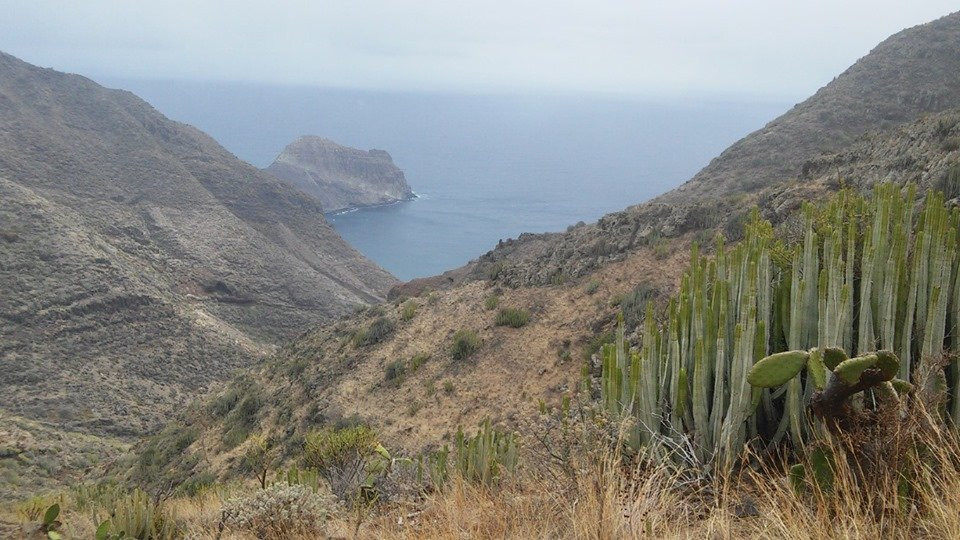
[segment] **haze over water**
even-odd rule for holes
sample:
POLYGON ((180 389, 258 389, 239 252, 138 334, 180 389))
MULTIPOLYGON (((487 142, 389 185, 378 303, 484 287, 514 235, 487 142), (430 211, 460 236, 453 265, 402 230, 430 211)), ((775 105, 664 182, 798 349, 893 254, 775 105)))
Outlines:
POLYGON ((786 103, 688 100, 650 101, 565 97, 503 97, 327 90, 224 83, 213 84, 135 80, 105 80, 106 85, 132 90, 169 117, 201 128, 242 159, 262 168, 268 165, 285 145, 304 134, 320 135, 352 147, 387 149, 420 198, 409 202, 329 216, 331 223, 351 245, 403 280, 434 275, 463 264, 493 248, 498 241, 527 232, 561 231, 579 221, 593 221, 605 214, 644 201, 682 183, 732 143, 788 109, 786 103))

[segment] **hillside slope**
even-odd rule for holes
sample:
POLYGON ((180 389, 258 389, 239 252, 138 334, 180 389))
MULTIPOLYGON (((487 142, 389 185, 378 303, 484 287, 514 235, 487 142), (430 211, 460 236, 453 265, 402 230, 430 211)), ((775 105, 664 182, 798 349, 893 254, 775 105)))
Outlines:
POLYGON ((106 89, 82 77, 39 68, 0 52, 0 366, 0 410, 63 429, 125 437, 143 434, 162 422, 193 393, 264 356, 279 340, 291 338, 309 327, 381 299, 395 279, 347 245, 325 221, 320 205, 313 199, 234 157, 201 131, 169 120, 129 92, 106 89))
POLYGON ((727 149, 683 186, 661 198, 666 202, 738 192, 748 192, 777 182, 796 177, 803 162, 823 152, 831 152, 842 148, 864 133, 912 121, 924 114, 947 110, 960 104, 960 11, 934 21, 903 30, 889 37, 815 94, 759 130, 745 137, 727 149))
POLYGON ((610 261, 621 259, 644 246, 681 233, 730 223, 733 230, 761 189, 805 178, 804 165, 824 154, 840 151, 866 133, 891 129, 933 113, 960 106, 960 11, 926 24, 904 30, 888 38, 819 91, 761 129, 733 144, 684 185, 648 202, 603 216, 598 222, 572 227, 564 233, 524 234, 501 245, 462 268, 399 288, 393 295, 409 294, 427 287, 441 287, 494 276, 507 285, 544 284, 581 276, 610 261))
POLYGON ((266 171, 317 198, 326 212, 332 212, 361 207, 387 204, 407 200, 414 196, 402 172, 394 163, 390 154, 382 150, 361 150, 340 145, 330 140, 314 136, 303 136, 286 146, 266 171))
MULTIPOLYGON (((188 453, 157 466, 175 479, 208 472, 228 477, 241 472, 243 447, 232 438, 242 417, 245 433, 261 432, 279 445, 286 459, 295 459, 306 433, 320 426, 360 420, 376 429, 388 447, 416 451, 449 442, 460 425, 469 428, 487 418, 505 427, 518 428, 533 420, 539 400, 555 405, 581 381, 581 369, 602 336, 613 330, 617 312, 623 311, 631 327, 641 318, 646 299, 660 300, 675 290, 692 242, 708 242, 717 230, 701 227, 600 266, 583 277, 560 284, 506 288, 490 280, 478 280, 404 301, 416 306, 413 317, 403 318, 404 303, 378 306, 310 332, 279 350, 261 370, 234 380, 226 390, 208 396, 181 418, 194 441, 188 453), (459 362, 450 355, 455 332, 462 329, 475 331, 482 344, 476 354, 459 362), (530 323, 520 328, 495 325, 497 311, 504 307, 525 309, 531 314, 530 323), (379 342, 363 344, 355 338, 379 325, 392 328, 379 342), (203 452, 206 462, 190 459, 190 452, 203 452), (486 303, 491 296, 498 297, 498 306, 488 309, 486 303), (257 398, 244 406, 244 395, 257 398)), ((763 216, 780 225, 783 235, 800 234, 790 223, 803 203, 824 198, 842 186, 868 190, 878 182, 917 183, 921 190, 945 189, 950 197, 960 197, 960 108, 929 116, 907 125, 864 135, 841 152, 822 156, 804 167, 804 179, 759 190, 752 197, 763 216)), ((155 441, 137 449, 151 448, 155 441)))

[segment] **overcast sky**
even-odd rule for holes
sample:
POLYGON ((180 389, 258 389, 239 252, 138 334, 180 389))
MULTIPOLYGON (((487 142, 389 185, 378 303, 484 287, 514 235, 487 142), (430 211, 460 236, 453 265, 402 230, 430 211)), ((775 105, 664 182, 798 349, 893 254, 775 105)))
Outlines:
POLYGON ((740 1, 558 0, 448 0, 228 1, 100 1, 0 0, 0 49, 33 63, 97 77, 113 77, 233 81, 373 89, 513 93, 611 93, 641 96, 700 94, 784 98, 808 96, 887 36, 899 30, 943 16, 959 7, 955 0, 744 0, 740 1))

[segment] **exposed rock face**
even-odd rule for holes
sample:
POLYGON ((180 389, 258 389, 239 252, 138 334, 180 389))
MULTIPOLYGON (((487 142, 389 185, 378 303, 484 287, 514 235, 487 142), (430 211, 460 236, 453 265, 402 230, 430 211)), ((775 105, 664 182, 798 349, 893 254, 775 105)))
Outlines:
POLYGON ((394 163, 389 153, 376 149, 365 151, 340 145, 330 140, 314 136, 303 136, 286 147, 266 171, 317 198, 326 212, 332 212, 359 207, 381 205, 411 199, 414 195, 402 172, 394 163))
POLYGON ((29 418, 55 421, 58 427, 124 436, 143 433, 159 423, 195 391, 260 358, 278 342, 359 306, 381 300, 396 279, 348 246, 327 223, 316 200, 236 158, 201 131, 169 120, 131 93, 106 89, 83 77, 39 68, 0 52, 0 409, 29 418))

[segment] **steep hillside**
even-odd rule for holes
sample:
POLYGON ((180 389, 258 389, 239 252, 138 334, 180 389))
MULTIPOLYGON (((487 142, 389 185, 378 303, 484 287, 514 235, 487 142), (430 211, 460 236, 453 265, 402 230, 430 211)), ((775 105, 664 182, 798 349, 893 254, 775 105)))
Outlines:
POLYGON ((331 212, 360 207, 386 204, 411 199, 414 195, 403 174, 386 151, 380 150, 365 151, 340 145, 330 140, 314 136, 303 136, 286 147, 266 171, 317 198, 326 212, 331 212))
MULTIPOLYGON (((631 328, 640 320, 646 299, 660 299, 674 291, 692 242, 708 243, 716 231, 737 237, 740 221, 733 220, 720 232, 706 226, 641 246, 633 253, 603 264, 581 278, 545 286, 500 287, 495 280, 476 280, 440 291, 425 291, 418 297, 375 308, 308 333, 279 351, 260 372, 233 380, 231 386, 197 404, 183 420, 196 438, 189 452, 203 452, 208 461, 201 463, 188 452, 161 466, 174 479, 204 472, 228 476, 240 472, 243 447, 233 439, 241 416, 234 411, 245 410, 244 434, 261 432, 281 444, 288 458, 298 452, 304 434, 319 426, 360 420, 374 427, 390 446, 415 451, 448 442, 459 426, 472 426, 486 418, 507 427, 521 427, 536 414, 538 400, 555 403, 578 383, 584 362, 613 328, 616 312, 623 312, 631 328), (465 360, 453 360, 451 349, 457 330, 475 330, 481 344, 477 352, 465 360), (500 308, 527 309, 531 322, 520 328, 495 325, 500 308), (366 344, 359 336, 382 335, 381 340, 366 344), (414 316, 404 319, 405 305, 415 305, 414 316), (256 408, 242 401, 246 395, 256 395, 256 408), (488 309, 487 299, 496 296, 497 305, 488 309)), ((803 202, 819 200, 844 185, 866 190, 880 181, 917 183, 922 191, 929 188, 946 189, 954 198, 960 194, 960 108, 929 116, 908 125, 863 136, 842 152, 822 156, 804 166, 804 179, 757 191, 749 200, 756 203, 763 216, 780 225, 783 235, 797 234, 793 219, 803 202)))
MULTIPOLYGON (((143 434, 161 422, 196 391, 263 357, 278 342, 317 324, 382 298, 395 279, 347 245, 326 222, 317 201, 234 157, 201 131, 169 120, 131 93, 106 89, 82 77, 36 67, 0 53, 0 366, 0 411, 63 429, 120 437, 143 434)), ((20 455, 16 471, 29 471, 35 462, 28 437, 4 442, 0 465, 20 455)))
POLYGON ((815 94, 759 130, 732 145, 684 185, 646 203, 604 216, 596 223, 573 226, 565 233, 527 234, 505 242, 467 266, 440 277, 410 284, 394 292, 396 296, 427 287, 439 287, 492 276, 507 284, 545 284, 584 275, 608 261, 620 259, 643 246, 688 231, 734 223, 738 221, 761 189, 805 178, 804 163, 817 160, 821 154, 841 151, 866 133, 891 129, 924 116, 960 106, 960 12, 905 30, 890 37, 815 94))
POLYGON ((261 369, 239 376, 228 385, 198 402, 163 434, 141 445, 135 454, 152 458, 138 461, 132 469, 133 480, 163 483, 213 474, 229 477, 242 472, 246 436, 260 433, 280 447, 287 460, 299 455, 305 434, 318 427, 360 421, 376 429, 387 447, 415 451, 449 443, 459 427, 473 427, 487 418, 500 425, 516 426, 536 415, 539 399, 554 404, 578 384, 582 365, 599 343, 595 338, 613 328, 618 304, 626 301, 635 318, 645 301, 673 290, 675 274, 688 260, 685 246, 656 257, 650 250, 607 266, 581 283, 558 286, 501 289, 488 282, 480 281, 391 304, 370 307, 366 311, 311 331, 279 350, 261 369), (451 351, 458 331, 475 332, 480 344, 476 354, 457 360, 451 351), (498 314, 504 307, 524 310, 530 314, 529 323, 519 328, 496 325, 498 314), (175 433, 189 433, 188 450, 171 454, 160 450, 175 433))
POLYGON ((796 177, 803 162, 821 153, 838 150, 868 131, 888 128, 917 119, 920 115, 952 109, 960 104, 960 11, 934 21, 901 31, 883 41, 868 54, 810 97, 764 127, 732 145, 683 186, 662 198, 666 202, 738 192, 749 192, 776 182, 796 177))

